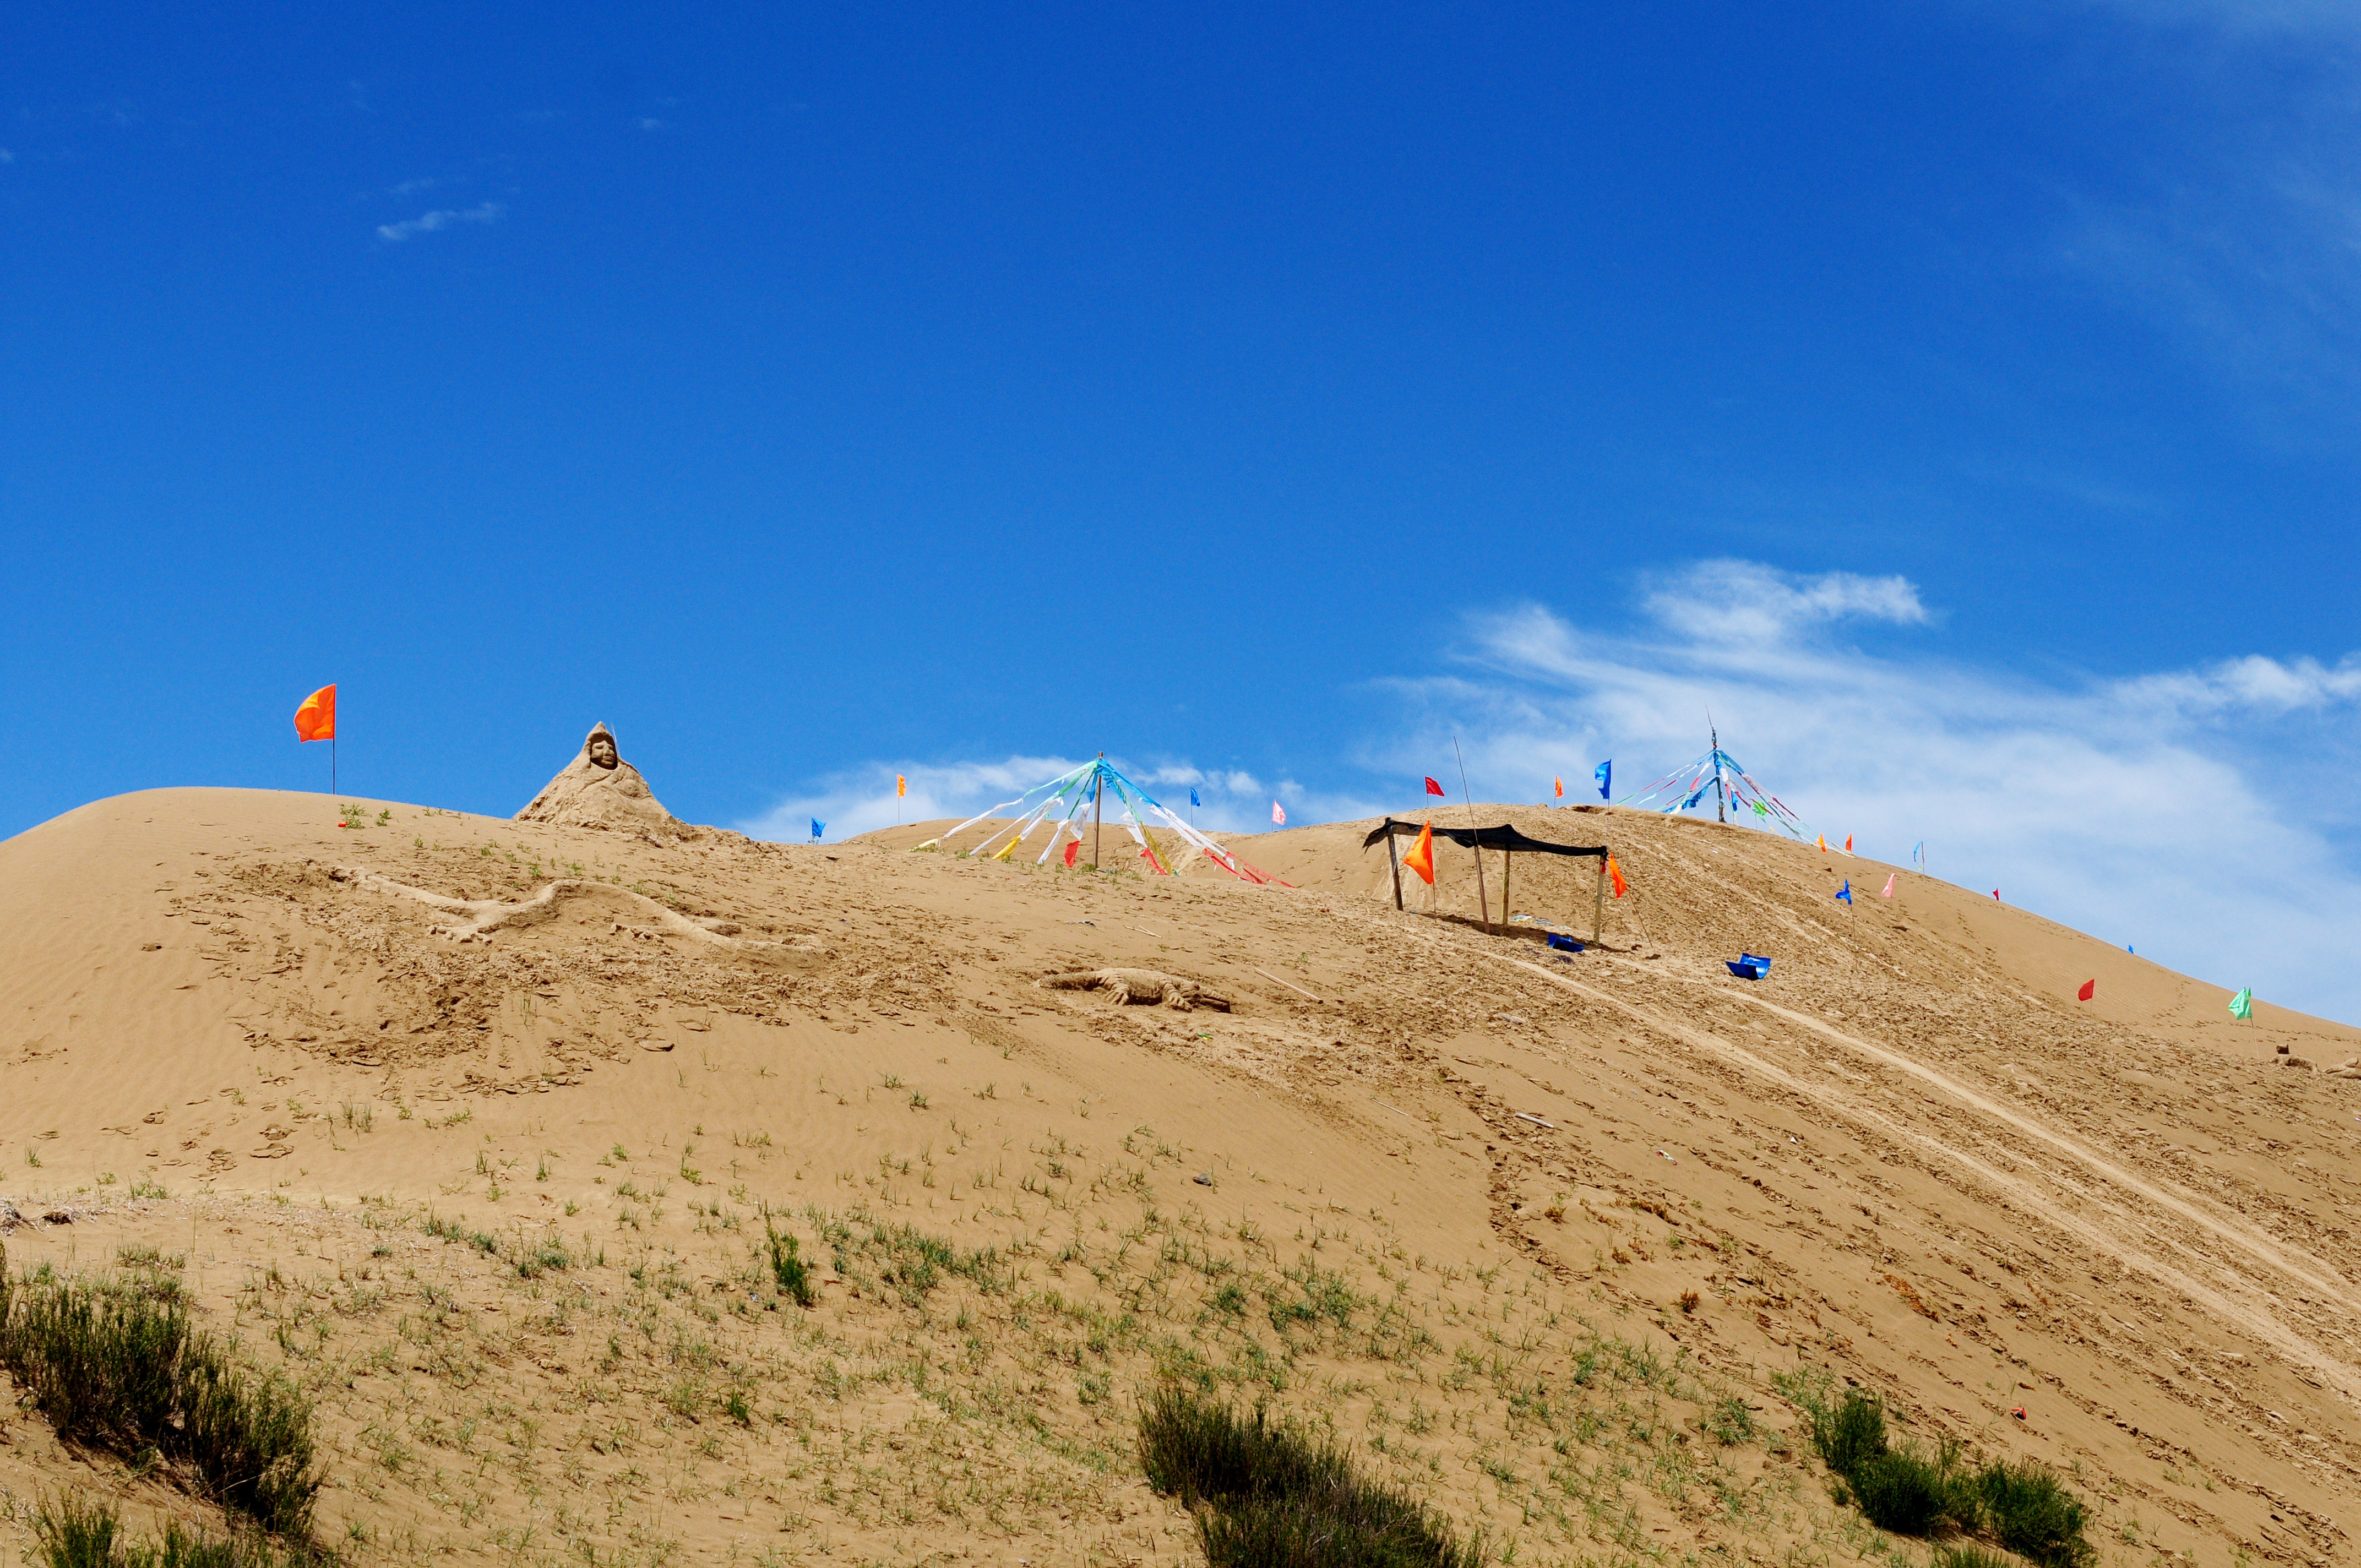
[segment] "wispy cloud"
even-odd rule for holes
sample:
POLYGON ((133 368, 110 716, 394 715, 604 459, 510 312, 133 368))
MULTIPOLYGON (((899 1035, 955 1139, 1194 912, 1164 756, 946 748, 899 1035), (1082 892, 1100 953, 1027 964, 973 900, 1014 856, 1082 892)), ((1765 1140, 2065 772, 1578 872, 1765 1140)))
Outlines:
MULTIPOLYGON (((1913 627, 1930 619, 1914 588, 1901 580, 1796 576, 1749 563, 1719 561, 1660 580, 1643 598, 1650 623, 1638 633, 1586 625, 1534 605, 1471 619, 1464 669, 1403 684, 1433 717, 1488 735, 1470 750, 1478 795, 1540 797, 1551 774, 1585 775, 1598 759, 1616 757, 1620 784, 1637 784, 1704 751, 1707 710, 1749 771, 1824 830, 1856 833, 1864 853, 1899 862, 1924 839, 1937 874, 2004 897, 2195 974, 2333 1016, 2361 1021, 2361 978, 2350 974, 2346 932, 2361 915, 2361 870, 2317 793, 2350 773, 2340 736, 2361 698, 2361 656, 2330 663, 2252 657, 2127 679, 2048 683, 1931 657, 1870 652, 1845 640, 1862 621, 1913 627)), ((1392 737, 1405 773, 1435 752, 1433 735, 1392 737)))
POLYGON ((457 224, 489 224, 496 222, 503 215, 504 208, 500 203, 488 201, 469 209, 429 211, 416 218, 378 225, 376 232, 380 238, 389 242, 403 242, 420 235, 438 232, 457 224))

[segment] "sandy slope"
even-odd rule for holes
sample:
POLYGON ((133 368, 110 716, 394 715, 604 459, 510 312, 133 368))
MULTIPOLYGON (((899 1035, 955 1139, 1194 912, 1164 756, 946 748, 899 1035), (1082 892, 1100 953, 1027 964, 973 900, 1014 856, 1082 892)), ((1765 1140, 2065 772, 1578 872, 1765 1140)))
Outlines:
MULTIPOLYGON (((2361 1292, 2349 1207, 2361 1120, 2355 1031, 2268 1007, 2235 1025, 2224 991, 1947 884, 1801 848, 1752 831, 1617 812, 1478 807, 1542 839, 1613 845, 1634 893, 1608 905, 1603 950, 1553 955, 1534 922, 1589 932, 1591 863, 1518 857, 1502 934, 1483 931, 1466 850, 1394 911, 1385 854, 1344 823, 1235 841, 1293 890, 1239 887, 1197 861, 1179 879, 1084 875, 909 850, 948 822, 821 850, 711 837, 675 847, 374 803, 370 827, 341 829, 324 796, 168 789, 96 803, 0 845, 0 1195, 75 1219, 16 1228, 9 1260, 104 1268, 126 1244, 163 1248, 214 1321, 320 1392, 333 1476, 322 1515, 357 1557, 656 1560, 1192 1562, 1185 1520, 1143 1490, 1127 1453, 1130 1399, 1160 1375, 1194 1377, 1333 1421, 1372 1464, 1533 1563, 1710 1552, 1862 1556, 1875 1542, 1779 1437, 1794 1421, 1772 1376, 1818 1366, 1883 1389, 1920 1431, 2070 1466, 2103 1511, 2108 1558, 2353 1560, 2361 1292), (1182 1013, 1033 986, 1045 971, 1155 967, 1226 993, 1235 1011, 1182 1013), (756 1256, 766 1209, 825 1266, 818 1308, 781 1307, 756 1256), (1776 959, 1752 986, 1719 967, 1743 947, 1776 959), (562 1247, 564 1266, 520 1272, 534 1245, 562 1247)), ((177 1509, 170 1489, 60 1452, 23 1415, 1 1428, 0 1484, 17 1498, 72 1475, 177 1509)))

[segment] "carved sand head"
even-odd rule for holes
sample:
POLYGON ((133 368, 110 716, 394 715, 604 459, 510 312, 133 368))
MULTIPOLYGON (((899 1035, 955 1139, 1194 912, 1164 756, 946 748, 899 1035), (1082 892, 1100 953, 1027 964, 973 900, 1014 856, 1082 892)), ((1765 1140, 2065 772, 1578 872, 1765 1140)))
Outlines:
POLYGON ((602 727, 593 730, 586 741, 585 752, 588 760, 595 765, 604 769, 614 769, 620 760, 613 737, 602 727))

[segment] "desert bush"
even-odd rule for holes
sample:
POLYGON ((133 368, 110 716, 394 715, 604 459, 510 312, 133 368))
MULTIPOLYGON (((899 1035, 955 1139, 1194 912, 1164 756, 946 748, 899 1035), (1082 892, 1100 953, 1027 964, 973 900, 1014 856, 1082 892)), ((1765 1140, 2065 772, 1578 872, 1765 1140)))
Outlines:
POLYGON ((2074 1568, 2095 1554, 2082 1535, 2089 1518, 2084 1505, 2048 1471, 2034 1464, 2009 1464, 1996 1461, 1984 1466, 1974 1478, 1986 1530, 2002 1546, 2048 1568, 2074 1568))
POLYGON ((168 1522, 162 1538, 150 1544, 133 1544, 126 1540, 115 1508, 103 1502, 69 1498, 46 1499, 36 1508, 34 1522, 38 1563, 42 1568, 324 1568, 331 1560, 308 1546, 296 1546, 282 1554, 272 1551, 267 1541, 250 1537, 215 1537, 190 1529, 176 1520, 168 1522))
MULTIPOLYGON (((1801 1372, 1782 1378, 1779 1385, 1805 1411, 1815 1448, 1870 1521, 1894 1533, 1925 1536, 1955 1530, 1983 1537, 2043 1568, 2084 1568, 2096 1555, 2085 1536, 2088 1509, 2052 1473, 2037 1464, 1993 1461, 1970 1473, 1960 1462, 1957 1445, 1947 1442, 1934 1461, 1889 1446, 1882 1407, 1874 1398, 1854 1388, 1831 1406, 1825 1375, 1801 1372)), ((1938 1554, 1934 1568, 2014 1568, 2008 1559, 1977 1547, 1960 1546, 1938 1554)))
MULTIPOLYGON (((0 1286, 0 1364, 15 1376, 26 1398, 68 1442, 137 1459, 151 1452, 191 1466, 214 1497, 273 1532, 306 1536, 321 1476, 314 1466, 310 1407, 286 1381, 241 1369, 209 1337, 192 1329, 182 1302, 97 1285, 27 1279, 0 1286)), ((0 1283, 6 1279, 5 1251, 0 1250, 0 1283)))
POLYGON ((1932 1558, 1931 1568, 2021 1568, 2016 1560, 2004 1553, 1969 1541, 1938 1549, 1932 1558))
POLYGON ((1825 1407, 1812 1417, 1812 1437, 1816 1450, 1830 1471, 1849 1481, 1863 1464, 1886 1452, 1887 1443, 1882 1403, 1857 1389, 1848 1389, 1841 1402, 1831 1410, 1825 1407))
POLYGON ((1140 1419, 1140 1458, 1151 1485, 1158 1492, 1176 1496, 1194 1513, 1210 1568, 1478 1568, 1481 1552, 1457 1542, 1444 1524, 1411 1498, 1361 1476, 1343 1452, 1288 1426, 1270 1423, 1259 1408, 1248 1416, 1179 1389, 1165 1389, 1152 1399, 1140 1419))
POLYGON ((1900 1534, 1925 1537, 1947 1527, 1973 1526, 1978 1514, 1973 1491, 1950 1465, 1930 1462, 1910 1452, 1888 1450, 1861 1463, 1847 1478, 1861 1511, 1878 1527, 1900 1534))
POLYGON ((775 1286, 802 1307, 808 1308, 814 1304, 815 1295, 807 1264, 798 1255, 796 1238, 781 1233, 766 1219, 766 1248, 775 1286))

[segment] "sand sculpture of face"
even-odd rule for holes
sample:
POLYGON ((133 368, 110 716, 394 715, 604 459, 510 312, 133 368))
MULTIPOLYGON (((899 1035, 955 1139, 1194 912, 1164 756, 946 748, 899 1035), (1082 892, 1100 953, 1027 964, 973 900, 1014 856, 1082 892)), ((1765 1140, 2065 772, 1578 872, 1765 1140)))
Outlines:
POLYGON ((614 741, 606 733, 594 733, 586 743, 586 751, 589 761, 596 766, 611 770, 618 765, 620 759, 614 741))

